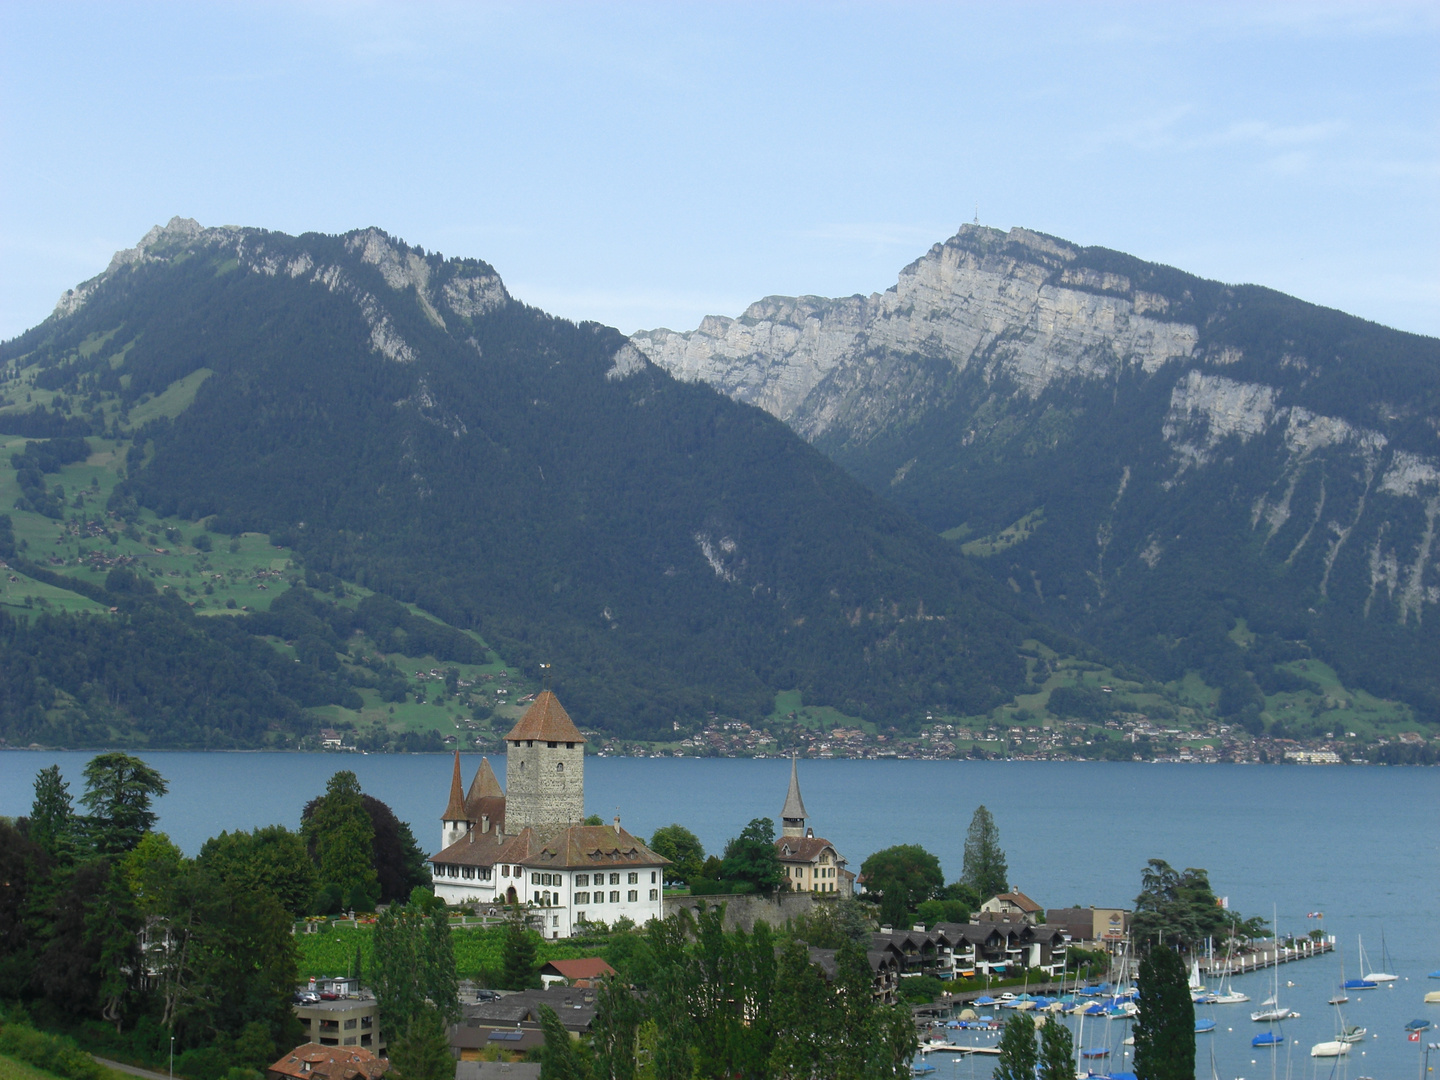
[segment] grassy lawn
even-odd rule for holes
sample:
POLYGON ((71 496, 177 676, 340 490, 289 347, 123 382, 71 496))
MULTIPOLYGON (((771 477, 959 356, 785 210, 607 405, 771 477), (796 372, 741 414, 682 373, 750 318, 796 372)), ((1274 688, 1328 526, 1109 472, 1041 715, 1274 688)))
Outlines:
MULTIPOLYGON (((0 1080, 62 1080, 54 1074, 37 1068, 17 1059, 0 1055, 0 1080)), ((134 1080, 129 1075, 99 1065, 102 1080, 134 1080)))
POLYGON ((769 722, 792 722, 808 728, 823 730, 836 727, 859 728, 872 735, 878 730, 875 724, 846 714, 830 706, 804 706, 802 693, 798 690, 778 692, 769 722))

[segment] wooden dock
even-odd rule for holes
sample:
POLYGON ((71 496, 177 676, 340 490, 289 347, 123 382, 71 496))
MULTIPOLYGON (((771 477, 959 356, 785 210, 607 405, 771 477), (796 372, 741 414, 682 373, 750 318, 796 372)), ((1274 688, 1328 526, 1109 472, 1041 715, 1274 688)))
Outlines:
POLYGON ((1211 962, 1202 958, 1199 962, 1202 975, 1208 978, 1217 978, 1224 975, 1243 974, 1332 952, 1335 947, 1333 939, 1328 937, 1316 942, 1307 938, 1296 939, 1291 943, 1270 943, 1259 946, 1254 952, 1228 958, 1217 958, 1211 962))

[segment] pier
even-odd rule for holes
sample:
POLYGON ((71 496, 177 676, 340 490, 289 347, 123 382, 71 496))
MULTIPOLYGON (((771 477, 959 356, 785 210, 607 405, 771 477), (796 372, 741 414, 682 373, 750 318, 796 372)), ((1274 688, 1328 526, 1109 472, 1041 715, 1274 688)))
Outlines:
POLYGON ((1326 937, 1317 941, 1307 938, 1295 939, 1289 944, 1274 942, 1259 945, 1254 952, 1238 955, 1228 959, 1218 958, 1212 960, 1200 959, 1199 964, 1202 975, 1212 977, 1247 973, 1325 954, 1335 949, 1334 937, 1326 937))

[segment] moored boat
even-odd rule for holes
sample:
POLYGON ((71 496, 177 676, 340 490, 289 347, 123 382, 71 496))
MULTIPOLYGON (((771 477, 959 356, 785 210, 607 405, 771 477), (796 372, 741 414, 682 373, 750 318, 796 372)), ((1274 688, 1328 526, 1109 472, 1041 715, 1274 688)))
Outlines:
POLYGON ((1404 1030, 1410 1033, 1420 1033, 1430 1030, 1433 1025, 1429 1020, 1423 1019, 1417 1019, 1409 1022, 1405 1025, 1404 1030))
POLYGON ((1367 1027, 1356 1025, 1346 1025, 1337 1039, 1342 1042, 1349 1044, 1355 1044, 1363 1041, 1367 1033, 1367 1027))
POLYGON ((1213 1033, 1216 1028, 1216 1021, 1208 1018, 1197 1018, 1195 1022, 1195 1034, 1213 1033))
POLYGON ((1337 1040, 1316 1043, 1311 1049, 1310 1053, 1311 1057, 1338 1057, 1348 1054, 1350 1050, 1350 1044, 1337 1040))
POLYGON ((1252 1039, 1252 1047, 1274 1047, 1279 1045, 1285 1041, 1284 1036, 1273 1031, 1262 1033, 1252 1039))

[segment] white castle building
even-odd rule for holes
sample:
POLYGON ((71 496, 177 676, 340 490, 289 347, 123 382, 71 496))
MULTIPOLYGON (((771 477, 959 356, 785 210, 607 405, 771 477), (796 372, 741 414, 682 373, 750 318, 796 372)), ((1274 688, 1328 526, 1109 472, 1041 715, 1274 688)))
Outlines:
POLYGON ((466 794, 462 784, 459 754, 455 755, 449 799, 442 818, 442 850, 431 858, 434 893, 449 904, 485 907, 516 903, 528 904, 550 938, 570 937, 586 921, 612 923, 625 916, 641 926, 651 918, 663 918, 664 859, 622 828, 618 815, 612 825, 584 826, 584 739, 553 693, 545 690, 507 736, 506 788, 503 792, 488 759, 483 759, 466 794))

